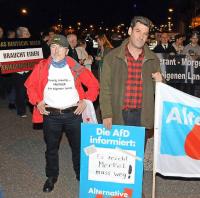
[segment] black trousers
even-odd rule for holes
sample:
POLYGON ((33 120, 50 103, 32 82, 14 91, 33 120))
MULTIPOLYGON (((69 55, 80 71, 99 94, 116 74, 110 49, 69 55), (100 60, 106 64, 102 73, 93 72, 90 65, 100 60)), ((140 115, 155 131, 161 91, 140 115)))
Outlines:
POLYGON ((44 124, 43 126, 44 138, 46 145, 46 150, 45 154, 46 158, 46 176, 49 177, 57 177, 59 174, 59 156, 58 154, 60 143, 62 136, 63 132, 65 132, 65 134, 68 140, 72 153, 72 157, 73 167, 78 181, 80 178, 80 143, 81 133, 80 135, 81 129, 82 115, 75 115, 73 111, 62 114, 56 115, 52 115, 44 116, 44 124))
POLYGON ((22 74, 16 73, 13 74, 14 87, 16 91, 16 103, 17 113, 18 115, 22 115, 26 114, 26 108, 27 98, 26 87, 24 85, 25 82, 30 73, 29 72, 27 73, 22 74))

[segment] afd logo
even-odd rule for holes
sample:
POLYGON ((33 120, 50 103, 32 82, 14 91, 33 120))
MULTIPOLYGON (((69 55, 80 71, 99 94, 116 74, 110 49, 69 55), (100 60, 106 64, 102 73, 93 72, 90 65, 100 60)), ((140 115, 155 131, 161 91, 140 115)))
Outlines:
POLYGON ((188 106, 178 103, 167 102, 163 102, 162 126, 161 129, 161 142, 160 153, 163 154, 167 154, 177 156, 184 156, 186 155, 184 146, 185 144, 186 138, 193 128, 195 124, 199 124, 200 122, 200 108, 196 108, 188 106))

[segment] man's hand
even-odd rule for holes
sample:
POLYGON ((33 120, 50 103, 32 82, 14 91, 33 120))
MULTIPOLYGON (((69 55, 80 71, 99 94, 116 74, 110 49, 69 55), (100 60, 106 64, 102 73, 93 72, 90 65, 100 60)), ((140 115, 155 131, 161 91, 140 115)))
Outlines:
POLYGON ((103 123, 104 127, 108 129, 109 131, 112 127, 112 118, 105 118, 104 120, 103 118, 103 123))
POLYGON ((162 76, 160 72, 155 72, 157 73, 152 73, 152 78, 157 82, 162 82, 162 76))
POLYGON ((45 108, 49 106, 45 104, 44 101, 40 101, 37 105, 38 111, 39 109, 40 114, 45 115, 49 115, 50 112, 46 111, 46 109, 45 108))
POLYGON ((78 115, 82 114, 82 113, 85 109, 87 105, 85 101, 84 100, 80 100, 78 103, 78 106, 74 112, 74 114, 78 115))

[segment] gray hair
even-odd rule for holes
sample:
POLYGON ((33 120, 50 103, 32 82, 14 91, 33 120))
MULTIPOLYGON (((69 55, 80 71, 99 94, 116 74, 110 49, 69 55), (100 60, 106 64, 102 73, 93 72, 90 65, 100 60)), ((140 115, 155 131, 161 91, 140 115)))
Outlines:
POLYGON ((133 27, 131 28, 135 27, 136 23, 138 22, 148 27, 149 28, 151 28, 152 24, 151 20, 148 19, 148 18, 141 16, 134 16, 131 21, 130 27, 133 27))
POLYGON ((26 32, 30 34, 30 33, 27 27, 18 27, 16 30, 17 37, 21 37, 24 31, 25 32, 26 32))

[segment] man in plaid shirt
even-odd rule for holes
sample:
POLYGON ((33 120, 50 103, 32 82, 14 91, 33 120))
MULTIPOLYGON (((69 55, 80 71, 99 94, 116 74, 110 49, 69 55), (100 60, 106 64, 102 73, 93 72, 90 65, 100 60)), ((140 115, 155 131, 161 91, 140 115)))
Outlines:
POLYGON ((153 128, 154 112, 154 101, 155 81, 162 81, 162 78, 159 61, 157 57, 149 48, 146 44, 147 39, 149 34, 149 30, 151 25, 151 21, 145 17, 137 16, 132 19, 131 24, 128 30, 129 38, 124 41, 121 46, 112 50, 112 51, 105 56, 103 63, 102 77, 100 89, 100 104, 103 122, 104 126, 110 130, 113 124, 117 124, 139 126, 143 126, 149 129, 153 128))
POLYGON ((155 81, 162 81, 162 77, 160 67, 160 63, 157 57, 149 48, 146 44, 147 39, 149 34, 149 30, 151 25, 151 21, 145 17, 139 16, 135 16, 132 20, 128 30, 129 38, 124 41, 122 45, 112 50, 104 57, 101 76, 100 89, 100 105, 103 122, 103 124, 107 129, 111 129, 112 124, 117 124, 135 126, 143 126, 147 129, 152 129, 154 121, 154 103, 155 81))

